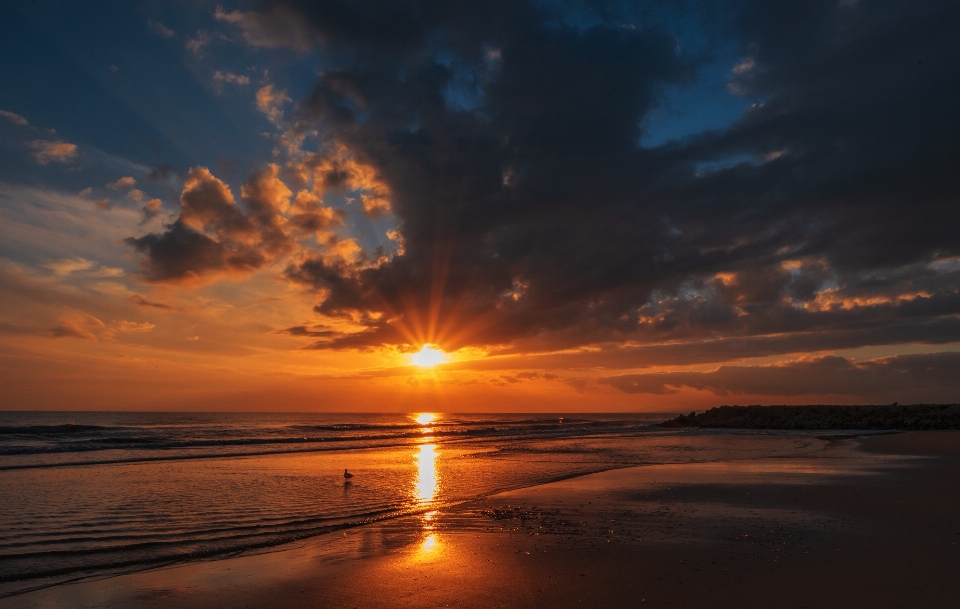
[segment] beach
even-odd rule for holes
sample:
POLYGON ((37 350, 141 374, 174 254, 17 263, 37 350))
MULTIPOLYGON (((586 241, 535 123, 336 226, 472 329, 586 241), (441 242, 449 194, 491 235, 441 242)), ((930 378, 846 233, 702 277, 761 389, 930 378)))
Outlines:
POLYGON ((187 562, 140 572, 50 587, 1 600, 3 607, 452 607, 953 607, 960 598, 960 482, 960 432, 913 432, 860 438, 833 438, 815 452, 793 456, 645 466, 617 469, 514 490, 435 511, 392 519, 222 560, 187 562))

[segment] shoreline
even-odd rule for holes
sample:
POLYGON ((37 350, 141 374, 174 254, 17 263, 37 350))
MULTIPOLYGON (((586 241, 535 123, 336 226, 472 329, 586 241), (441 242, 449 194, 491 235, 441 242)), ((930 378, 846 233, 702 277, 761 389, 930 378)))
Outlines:
POLYGON ((960 502, 960 481, 960 432, 909 432, 838 440, 811 456, 618 468, 512 490, 438 511, 379 522, 222 559, 195 561, 52 587, 1 599, 0 606, 152 607, 267 606, 399 607, 438 606, 635 606, 639 601, 655 606, 784 606, 784 590, 805 599, 791 606, 847 606, 851 603, 893 607, 906 602, 905 589, 916 606, 938 607, 960 596, 960 584, 950 581, 960 564, 960 525, 951 531, 960 502), (802 582, 837 582, 840 576, 851 578, 843 590, 818 594, 802 582), (905 572, 926 584, 921 591, 903 581, 905 572), (363 581, 362 587, 340 585, 342 581, 363 581), (468 601, 459 593, 469 589, 468 601))

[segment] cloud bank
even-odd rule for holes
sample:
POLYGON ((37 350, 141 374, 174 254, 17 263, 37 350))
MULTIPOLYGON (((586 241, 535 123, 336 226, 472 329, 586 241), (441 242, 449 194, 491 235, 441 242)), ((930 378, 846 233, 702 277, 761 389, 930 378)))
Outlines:
MULTIPOLYGON (((910 342, 951 342, 960 339, 960 205, 958 86, 943 75, 960 72, 960 48, 953 40, 960 13, 957 3, 938 0, 911 7, 901 2, 676 2, 648 8, 615 2, 549 3, 374 2, 360 7, 344 0, 267 2, 258 12, 217 12, 216 18, 254 47, 314 53, 320 77, 288 122, 281 113, 288 92, 266 85, 257 94, 257 105, 278 128, 318 135, 315 152, 292 147, 285 163, 256 173, 243 189, 246 211, 238 207, 228 187, 203 168, 192 169, 182 195, 180 216, 166 232, 129 240, 141 253, 147 281, 180 282, 248 273, 281 262, 287 279, 316 293, 318 316, 354 322, 351 332, 302 331, 320 349, 437 343, 448 349, 474 345, 506 354, 617 345, 636 360, 673 352, 722 361, 724 345, 735 344, 737 357, 910 342), (693 86, 700 68, 731 47, 738 58, 728 66, 728 90, 750 103, 741 117, 724 129, 702 132, 652 148, 640 145, 644 118, 662 102, 665 88, 693 86), (395 217, 397 255, 360 251, 350 239, 319 239, 316 247, 303 247, 294 232, 330 230, 338 218, 321 197, 334 189, 357 191, 365 214, 395 217), (290 217, 292 190, 303 185, 316 206, 290 217)), ((631 381, 609 382, 628 391, 631 381)))

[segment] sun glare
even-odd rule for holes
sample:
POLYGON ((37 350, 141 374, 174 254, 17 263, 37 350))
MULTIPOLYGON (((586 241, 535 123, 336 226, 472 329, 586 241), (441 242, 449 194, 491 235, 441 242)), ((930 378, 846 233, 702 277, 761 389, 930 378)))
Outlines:
POLYGON ((432 413, 420 413, 413 419, 420 425, 425 426, 431 423, 436 419, 436 415, 432 413))
POLYGON ((424 345, 419 352, 415 353, 411 359, 414 364, 421 367, 431 367, 443 363, 447 361, 447 354, 440 350, 429 345, 424 345))
POLYGON ((416 500, 420 503, 428 503, 434 500, 438 487, 438 475, 436 465, 436 461, 438 454, 436 444, 424 444, 419 446, 419 452, 414 454, 414 458, 417 469, 414 487, 414 493, 416 500))

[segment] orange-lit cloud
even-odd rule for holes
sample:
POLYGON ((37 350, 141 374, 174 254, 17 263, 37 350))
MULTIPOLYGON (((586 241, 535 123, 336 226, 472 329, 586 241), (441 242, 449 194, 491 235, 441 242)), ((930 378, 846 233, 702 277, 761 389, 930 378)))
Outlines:
POLYGON ((45 264, 46 267, 54 271, 55 275, 62 276, 67 275, 73 272, 90 269, 94 264, 93 262, 82 258, 68 259, 52 261, 45 264))
POLYGON ((342 144, 338 143, 326 151, 304 155, 303 159, 292 166, 303 179, 312 179, 315 191, 320 197, 327 191, 348 193, 355 192, 359 197, 364 214, 370 217, 379 217, 392 212, 391 196, 390 189, 371 164, 362 162, 342 144))
POLYGON ((278 126, 282 124, 283 114, 282 106, 290 100, 285 90, 275 90, 273 85, 266 85, 257 91, 256 96, 257 108, 273 123, 278 126))
POLYGON ((77 158, 77 145, 61 141, 38 140, 27 142, 28 146, 34 150, 33 157, 38 164, 46 165, 52 162, 65 163, 69 163, 77 158))
POLYGON ((54 337, 70 337, 91 340, 96 340, 95 332, 106 327, 104 323, 95 317, 86 314, 78 313, 71 313, 60 317, 58 325, 50 330, 50 335, 54 337))
POLYGON ((136 179, 131 176, 122 177, 115 181, 107 184, 107 188, 114 190, 119 190, 125 188, 134 186, 136 183, 136 179))
MULTIPOLYGON (((302 191, 294 200, 292 191, 280 178, 280 166, 270 164, 255 172, 241 187, 241 194, 246 210, 239 207, 229 186, 204 167, 195 167, 189 171, 184 182, 179 216, 165 232, 126 239, 128 243, 147 255, 141 262, 144 280, 195 285, 212 282, 222 277, 248 275, 299 250, 299 240, 309 235, 321 236, 320 247, 337 259, 354 261, 362 257, 362 253, 351 240, 337 241, 328 230, 342 223, 342 214, 321 204, 320 199, 302 191)), ((155 199, 147 203, 146 212, 157 213, 161 203, 155 199)))

